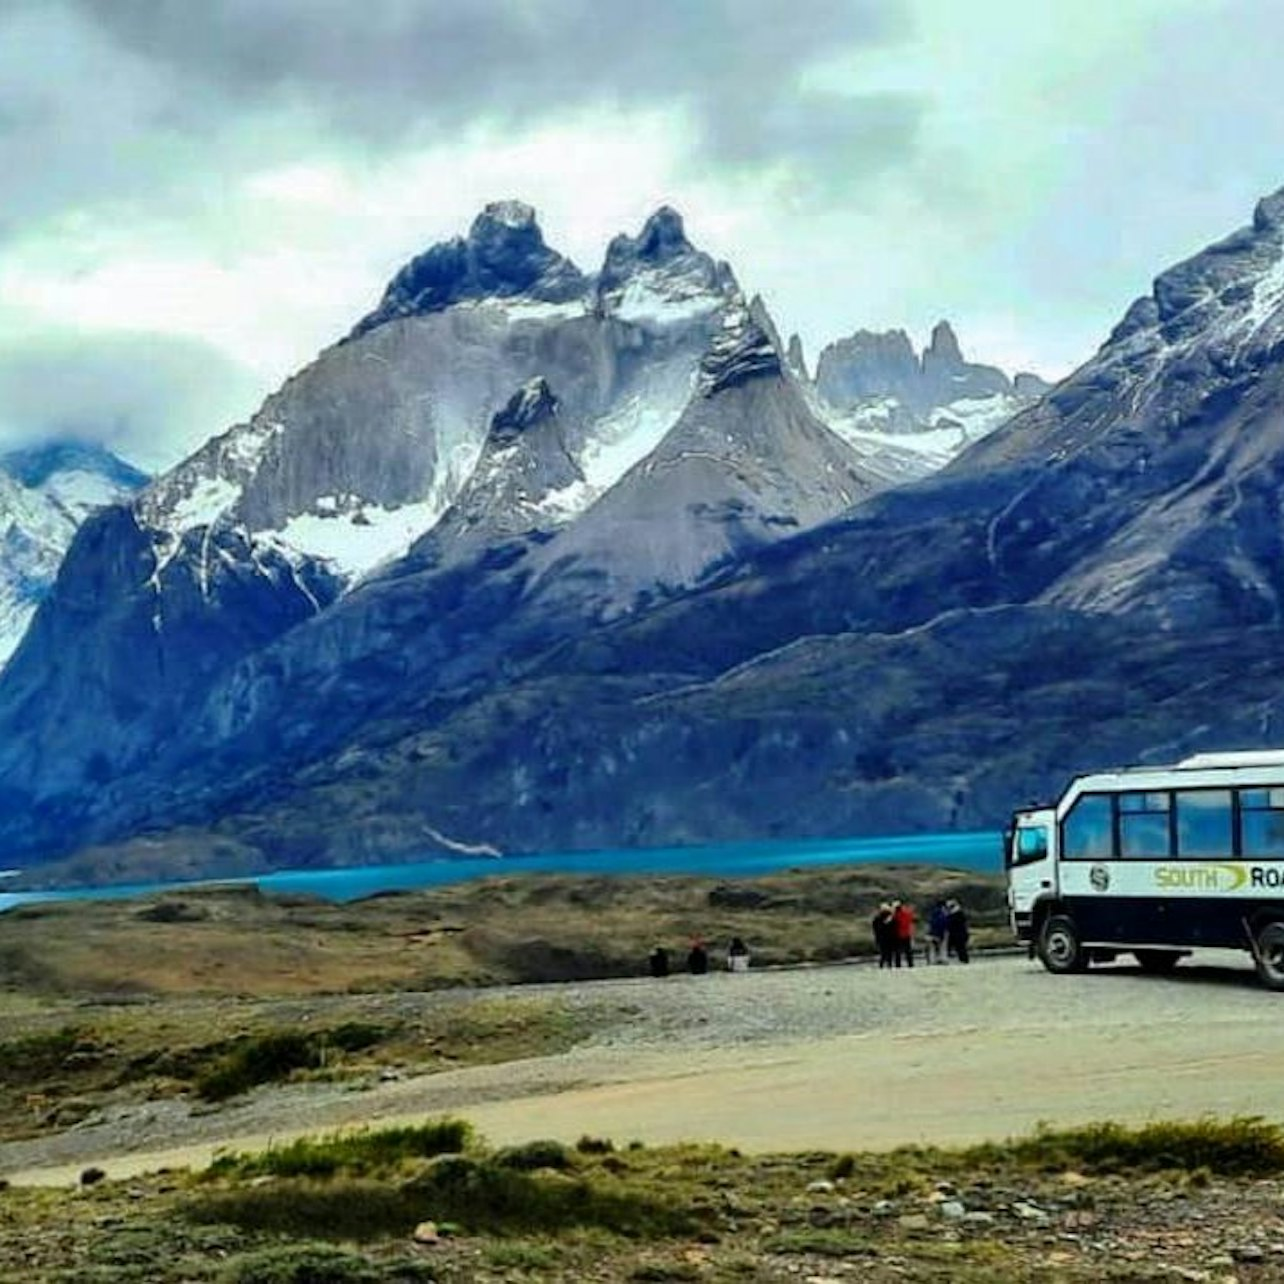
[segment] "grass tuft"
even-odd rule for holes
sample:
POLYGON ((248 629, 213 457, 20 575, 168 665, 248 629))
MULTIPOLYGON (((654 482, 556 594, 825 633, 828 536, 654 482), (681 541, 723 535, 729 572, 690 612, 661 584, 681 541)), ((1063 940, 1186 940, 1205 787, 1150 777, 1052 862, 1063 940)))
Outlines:
POLYGON ((358 1176, 391 1169, 410 1159, 422 1159, 463 1152, 473 1140, 472 1127, 464 1120, 444 1119, 427 1124, 341 1134, 318 1138, 305 1138, 255 1154, 234 1154, 218 1156, 205 1172, 211 1178, 267 1176, 329 1178, 341 1173, 358 1176))
POLYGON ((321 1181, 298 1176, 265 1185, 224 1189, 199 1196, 185 1207, 191 1221, 234 1225, 246 1231, 361 1241, 408 1234, 422 1220, 457 1224, 464 1232, 506 1235, 527 1233, 556 1234, 574 1228, 596 1228, 632 1238, 651 1239, 691 1233, 699 1228, 694 1215, 661 1192, 642 1184, 630 1186, 611 1178, 608 1190, 588 1176, 515 1169, 493 1158, 450 1154, 433 1159, 422 1171, 400 1185, 343 1175, 321 1181))

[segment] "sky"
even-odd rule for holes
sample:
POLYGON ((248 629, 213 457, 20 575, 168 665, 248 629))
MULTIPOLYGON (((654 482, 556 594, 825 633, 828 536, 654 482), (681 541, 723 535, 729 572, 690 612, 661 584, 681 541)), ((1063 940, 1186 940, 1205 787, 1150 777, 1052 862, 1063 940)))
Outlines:
POLYGON ((695 244, 731 262, 745 290, 762 293, 782 333, 799 332, 812 361, 822 344, 858 329, 905 328, 920 347, 937 318, 951 319, 970 358, 1060 378, 1088 357, 1157 272, 1249 221, 1255 199, 1284 185, 1284 95, 1277 92, 1284 6, 1277 0, 331 0, 0 0, 0 446, 66 433, 103 441, 148 469, 164 469, 236 421, 373 307, 396 268, 434 242, 463 233, 486 201, 515 197, 536 206, 547 243, 594 271, 612 234, 634 232, 659 204, 678 207, 695 244))

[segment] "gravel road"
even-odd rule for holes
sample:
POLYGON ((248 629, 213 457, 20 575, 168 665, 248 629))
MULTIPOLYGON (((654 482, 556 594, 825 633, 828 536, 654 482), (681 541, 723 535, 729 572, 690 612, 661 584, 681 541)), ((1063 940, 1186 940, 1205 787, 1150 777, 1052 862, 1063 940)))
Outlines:
MULTIPOLYGON (((465 1115, 496 1143, 556 1135, 571 1141, 584 1133, 653 1142, 705 1138, 758 1150, 880 1148, 910 1142, 966 1142, 1027 1131, 1042 1121, 1060 1125, 1105 1118, 1128 1121, 1253 1113, 1284 1121, 1284 1078, 1277 1073, 1284 1050, 1284 997, 1259 989, 1246 955, 1211 953, 1169 977, 1151 977, 1123 964, 1072 977, 1052 977, 1023 957, 988 958, 972 964, 887 972, 854 965, 516 988, 483 993, 557 997, 605 1016, 592 1039, 562 1055, 364 1085, 306 1084, 267 1088, 213 1110, 167 1100, 121 1110, 92 1125, 33 1141, 0 1145, 0 1173, 15 1182, 50 1184, 70 1181, 91 1162, 118 1177, 162 1166, 202 1164, 219 1148, 248 1148, 334 1127, 409 1120, 443 1112, 465 1115)), ((456 996, 389 996, 388 1006, 469 1001, 456 996)))

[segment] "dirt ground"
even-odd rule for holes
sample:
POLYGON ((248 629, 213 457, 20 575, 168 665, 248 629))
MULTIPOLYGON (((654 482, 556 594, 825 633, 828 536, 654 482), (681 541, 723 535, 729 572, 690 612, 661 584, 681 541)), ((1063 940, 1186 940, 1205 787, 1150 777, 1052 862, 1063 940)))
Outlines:
POLYGON ((887 973, 851 966, 712 977, 602 982, 543 988, 663 1009, 666 1019, 618 1031, 567 1054, 378 1083, 359 1093, 329 1085, 291 1085, 261 1090, 226 1110, 71 1130, 58 1136, 0 1146, 0 1174, 15 1184, 69 1184, 90 1163, 119 1178, 162 1167, 201 1166, 218 1150, 258 1148, 306 1133, 449 1113, 468 1118, 495 1144, 550 1137, 572 1141, 584 1134, 645 1141, 716 1140, 752 1151, 883 1149, 910 1142, 961 1143, 1027 1133, 1043 1122, 1058 1126, 1108 1119, 1123 1123, 1253 1115, 1284 1122, 1284 997, 1259 989, 1246 956, 1226 953, 1185 963, 1173 977, 1150 977, 1125 964, 1071 977, 1052 977, 1024 958, 996 958, 959 966, 887 973), (788 1013, 787 1038, 773 1032, 772 1013, 788 1013))

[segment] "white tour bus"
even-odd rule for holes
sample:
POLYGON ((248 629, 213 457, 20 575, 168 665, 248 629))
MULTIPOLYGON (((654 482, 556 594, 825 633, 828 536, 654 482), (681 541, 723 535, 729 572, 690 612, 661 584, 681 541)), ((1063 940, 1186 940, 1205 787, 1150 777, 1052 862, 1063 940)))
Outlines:
POLYGON ((1168 971, 1194 947, 1231 947, 1251 951, 1261 980, 1271 989, 1284 989, 1284 751, 1198 754, 1173 766, 1135 768, 1077 777, 1054 806, 1016 812, 1005 843, 1010 918, 1018 938, 1029 943, 1049 971, 1066 974, 1130 951, 1146 971, 1168 971))

